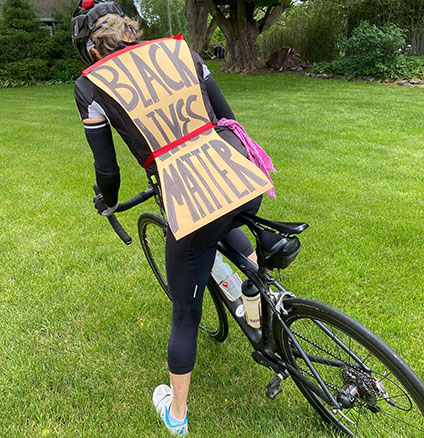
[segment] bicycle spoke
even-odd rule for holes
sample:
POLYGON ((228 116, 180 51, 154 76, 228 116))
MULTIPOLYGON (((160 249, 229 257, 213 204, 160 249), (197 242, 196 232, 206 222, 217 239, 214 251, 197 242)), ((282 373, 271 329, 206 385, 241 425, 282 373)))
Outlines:
POLYGON ((373 431, 379 435, 377 436, 386 437, 388 436, 388 431, 385 429, 381 427, 381 425, 374 424, 374 422, 370 419, 367 411, 362 407, 360 410, 361 411, 361 415, 360 418, 364 418, 368 421, 368 425, 372 427, 373 431), (379 429, 383 429, 381 430, 385 433, 383 434, 379 432, 379 429), (377 428, 378 426, 378 430, 377 428))
POLYGON ((424 426, 420 428, 394 415, 389 412, 387 412, 384 410, 382 410, 381 413, 395 420, 404 424, 405 425, 407 425, 413 429, 417 431, 424 432, 424 426))
MULTIPOLYGON (((391 369, 379 358, 377 353, 366 346, 370 343, 370 331, 364 332, 365 345, 348 333, 352 329, 348 323, 342 331, 336 324, 326 320, 327 316, 326 312, 319 313, 320 319, 315 313, 313 317, 308 317, 306 310, 301 310, 298 317, 287 320, 290 329, 325 384, 335 398, 341 395, 345 407, 342 414, 334 415, 330 406, 300 380, 294 379, 299 387, 319 413, 348 435, 360 438, 389 437, 419 437, 424 432, 424 400, 420 400, 421 405, 417 406, 409 391, 402 382, 404 375, 398 368, 406 367, 406 364, 396 365, 391 369), (353 397, 350 401, 344 397, 353 397)), ((318 383, 299 353, 291 342, 286 339, 282 331, 285 348, 289 353, 287 359, 308 379, 316 385, 318 383)), ((388 364, 393 360, 393 355, 389 354, 388 364)), ((316 312, 315 304, 311 307, 316 312)), ((410 384, 412 390, 415 384, 410 384)), ((376 338, 377 342, 382 342, 376 338)))

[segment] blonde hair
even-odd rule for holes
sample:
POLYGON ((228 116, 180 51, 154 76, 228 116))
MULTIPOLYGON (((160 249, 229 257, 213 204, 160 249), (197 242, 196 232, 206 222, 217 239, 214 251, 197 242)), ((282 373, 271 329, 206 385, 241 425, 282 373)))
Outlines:
POLYGON ((115 14, 106 14, 98 19, 95 24, 95 27, 101 26, 91 34, 90 37, 101 56, 104 57, 112 53, 116 48, 121 40, 133 41, 142 33, 138 32, 139 29, 139 24, 135 21, 126 16, 121 17, 115 14))

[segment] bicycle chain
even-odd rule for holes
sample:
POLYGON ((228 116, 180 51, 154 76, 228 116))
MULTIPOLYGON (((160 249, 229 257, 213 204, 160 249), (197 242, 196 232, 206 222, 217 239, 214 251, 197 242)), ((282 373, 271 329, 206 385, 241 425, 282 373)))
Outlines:
MULTIPOLYGON (((309 370, 303 368, 298 365, 299 370, 301 371, 305 374, 312 378, 316 379, 312 372, 309 370)), ((330 388, 334 390, 335 391, 339 391, 339 388, 334 385, 334 384, 327 382, 324 381, 325 385, 330 388)))
MULTIPOLYGON (((348 367, 348 370, 344 369, 344 373, 348 372, 352 376, 352 372, 363 374, 365 374, 360 370, 358 365, 353 366, 352 364, 334 354, 320 346, 313 341, 307 338, 299 333, 292 330, 292 333, 319 350, 327 354, 333 358, 340 361, 348 367)), ((359 404, 360 404, 368 408, 375 408, 376 400, 375 391, 372 387, 365 383, 362 375, 361 377, 361 381, 365 388, 368 395, 364 402, 358 400, 359 404), (371 394, 369 391, 371 388, 371 394)), ((297 364, 299 370, 310 377, 315 378, 314 374, 309 370, 302 367, 297 364)), ((341 389, 329 382, 324 382, 327 387, 332 389, 333 391, 337 392, 341 389)), ((340 371, 341 375, 340 376, 346 385, 347 382, 345 381, 346 373, 343 377, 343 370, 341 367, 340 371)))
POLYGON ((313 341, 298 333, 292 330, 292 333, 296 335, 301 339, 320 350, 337 360, 338 360, 347 365, 353 366, 352 365, 352 364, 334 354, 320 346, 313 341))
MULTIPOLYGON (((317 344, 313 341, 309 339, 297 332, 292 330, 293 335, 294 334, 301 339, 320 350, 327 354, 335 359, 339 360, 349 366, 349 362, 345 361, 334 354, 328 351, 322 347, 317 344)), ((305 369, 301 367, 297 364, 299 368, 302 372, 310 377, 315 378, 314 374, 309 370, 305 369)), ((325 382, 326 386, 327 386, 335 391, 336 391, 340 390, 334 384, 327 382, 325 382)))

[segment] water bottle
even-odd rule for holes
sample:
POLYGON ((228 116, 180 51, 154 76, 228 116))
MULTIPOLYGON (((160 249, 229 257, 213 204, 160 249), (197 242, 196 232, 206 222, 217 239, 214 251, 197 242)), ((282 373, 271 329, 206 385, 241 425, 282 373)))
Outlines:
POLYGON ((254 328, 260 328, 261 305, 260 294, 258 288, 249 280, 245 280, 242 285, 242 297, 245 313, 246 320, 249 325, 254 328))
POLYGON ((224 292, 230 301, 236 301, 241 295, 241 281, 239 277, 223 259, 222 254, 217 251, 214 264, 211 272, 214 279, 218 283, 220 287, 224 292))

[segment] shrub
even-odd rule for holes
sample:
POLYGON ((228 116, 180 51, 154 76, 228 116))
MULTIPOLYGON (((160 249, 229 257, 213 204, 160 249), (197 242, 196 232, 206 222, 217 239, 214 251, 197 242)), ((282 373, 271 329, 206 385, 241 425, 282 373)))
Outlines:
POLYGON ((69 82, 73 81, 78 78, 81 74, 82 68, 85 67, 79 59, 75 58, 67 58, 56 60, 50 70, 50 76, 54 81, 59 82, 69 82))
POLYGON ((38 18, 27 0, 6 0, 3 4, 3 15, 0 21, 0 66, 0 88, 30 85, 43 82, 55 83, 60 82, 68 82, 78 77, 81 73, 83 65, 71 43, 69 28, 69 21, 75 2, 71 0, 62 0, 69 5, 61 6, 61 11, 54 15, 57 23, 52 36, 38 18))
POLYGON ((336 75, 344 75, 347 79, 351 79, 364 76, 371 76, 375 77, 396 79, 401 77, 406 78, 411 78, 417 76, 424 77, 424 57, 420 56, 410 55, 400 56, 394 69, 384 66, 380 68, 380 75, 375 74, 375 69, 368 69, 364 67, 361 56, 353 55, 331 62, 323 62, 319 64, 311 69, 311 73, 324 73, 336 75))
POLYGON ((398 50, 406 45, 406 36, 404 31, 396 25, 392 24, 387 25, 380 28, 365 21, 363 21, 358 27, 353 30, 351 37, 342 41, 342 45, 348 54, 357 54, 365 57, 371 60, 382 61, 389 61, 401 52, 398 50))
POLYGON ((6 63, 0 69, 0 79, 4 81, 8 80, 13 83, 24 82, 30 82, 48 80, 49 78, 49 72, 48 63, 46 60, 36 59, 23 59, 17 61, 6 63))
POLYGON ((351 37, 340 42, 345 55, 344 57, 331 63, 322 63, 313 68, 311 72, 342 74, 349 78, 365 76, 371 76, 379 78, 396 78, 404 75, 405 71, 411 68, 408 58, 401 52, 406 43, 405 32, 397 26, 392 24, 379 28, 366 22, 362 22, 352 33, 351 37))
POLYGON ((411 78, 417 76, 424 77, 424 57, 415 55, 406 55, 401 57, 398 65, 399 77, 411 78))

